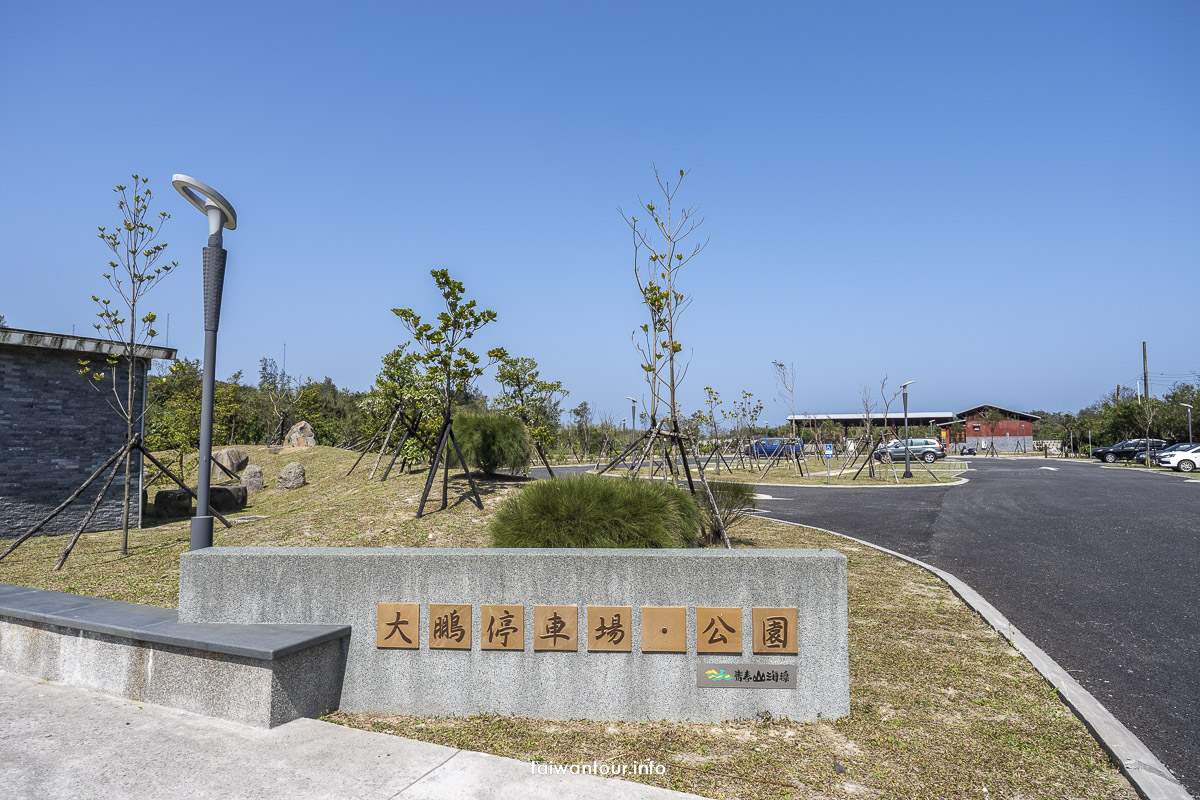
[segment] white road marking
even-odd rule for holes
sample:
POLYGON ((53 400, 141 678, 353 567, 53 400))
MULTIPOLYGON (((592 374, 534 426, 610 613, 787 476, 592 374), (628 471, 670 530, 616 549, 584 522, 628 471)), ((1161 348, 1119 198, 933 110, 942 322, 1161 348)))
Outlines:
POLYGON ((1058 471, 1058 468, 1050 467, 1039 467, 1040 470, 1058 471))

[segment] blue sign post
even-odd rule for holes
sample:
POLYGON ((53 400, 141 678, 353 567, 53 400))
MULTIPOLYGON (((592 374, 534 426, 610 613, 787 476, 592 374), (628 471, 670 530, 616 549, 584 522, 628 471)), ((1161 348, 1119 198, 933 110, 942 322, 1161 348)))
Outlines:
POLYGON ((827 470, 827 486, 830 482, 830 470, 831 460, 833 456, 833 443, 825 443, 825 459, 827 470))

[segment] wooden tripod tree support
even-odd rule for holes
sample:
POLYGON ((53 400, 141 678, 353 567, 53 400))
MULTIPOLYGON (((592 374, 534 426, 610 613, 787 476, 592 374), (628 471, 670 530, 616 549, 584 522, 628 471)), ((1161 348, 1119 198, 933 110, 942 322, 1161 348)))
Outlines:
MULTIPOLYGON (((367 453, 371 451, 374 445, 379 439, 380 435, 385 432, 382 426, 370 439, 360 452, 359 456, 346 474, 347 478, 352 473, 363 459, 367 453)), ((390 417, 394 425, 395 415, 399 412, 401 405, 397 402, 390 417)), ((391 429, 389 426, 388 435, 390 436, 391 429)))
MULTIPOLYGON (((1 561, 23 543, 35 535, 79 498, 106 469, 112 469, 101 491, 77 527, 75 534, 54 569, 60 570, 88 524, 100 506, 115 477, 119 465, 114 466, 129 450, 137 450, 164 474, 172 479, 195 500, 196 494, 184 482, 149 452, 140 441, 140 436, 135 435, 107 459, 104 464, 83 482, 66 500, 14 541, 11 545, 0 554, 1 561)), ((228 528, 232 527, 231 523, 210 505, 209 512, 228 528)))
POLYGON ((434 449, 420 433, 419 428, 423 412, 418 412, 411 422, 406 415, 400 412, 399 419, 405 424, 405 431, 393 453, 392 457, 380 480, 385 483, 404 446, 410 437, 415 439, 432 455, 434 449))
POLYGON ((397 420, 401 413, 399 404, 397 404, 389 424, 388 429, 373 467, 367 480, 373 479, 378 469, 384 453, 386 450, 397 420))
MULTIPOLYGON (((625 449, 597 474, 603 474, 608 471, 623 459, 627 453, 634 451, 639 443, 646 440, 646 445, 638 459, 631 463, 630 471, 635 472, 639 470, 659 437, 678 448, 689 489, 693 496, 697 493, 688 462, 687 445, 690 445, 693 460, 696 465, 701 485, 712 510, 723 543, 726 549, 731 549, 731 544, 716 500, 705 476, 701 458, 695 442, 680 431, 676 422, 672 419, 672 429, 664 430, 665 422, 650 427, 634 442, 625 449)), ((668 448, 664 459, 673 474, 677 474, 674 469, 673 458, 668 448)))
MULTIPOLYGON (((420 501, 416 516, 418 520, 422 515, 439 466, 443 463, 443 455, 446 449, 447 442, 453 445, 459 461, 467 477, 472 493, 474 502, 481 511, 483 506, 471 473, 452 430, 452 421, 448 416, 444 421, 439 436, 439 440, 420 501)), ((447 507, 447 497, 449 474, 449 460, 444 461, 445 468, 443 482, 442 509, 447 507)))

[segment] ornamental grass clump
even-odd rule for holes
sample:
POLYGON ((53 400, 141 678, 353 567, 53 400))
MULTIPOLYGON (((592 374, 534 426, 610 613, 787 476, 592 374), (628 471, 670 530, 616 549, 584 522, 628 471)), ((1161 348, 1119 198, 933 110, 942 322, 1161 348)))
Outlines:
POLYGON ((577 475, 539 481, 526 487, 496 511, 490 529, 495 547, 682 548, 696 546, 701 528, 701 515, 692 496, 666 482, 608 478, 592 475, 577 475))
MULTIPOLYGON (((715 481, 709 480, 708 485, 713 495, 727 534, 750 518, 745 513, 757 508, 756 492, 751 484, 735 481, 715 481)), ((703 525, 705 544, 718 544, 721 540, 715 515, 709 503, 702 503, 700 507, 703 515, 703 525)))
POLYGON ((453 431, 468 463, 488 476, 494 476, 502 468, 521 473, 527 469, 531 453, 529 440, 522 422, 514 417, 497 414, 458 413, 454 416, 453 431))

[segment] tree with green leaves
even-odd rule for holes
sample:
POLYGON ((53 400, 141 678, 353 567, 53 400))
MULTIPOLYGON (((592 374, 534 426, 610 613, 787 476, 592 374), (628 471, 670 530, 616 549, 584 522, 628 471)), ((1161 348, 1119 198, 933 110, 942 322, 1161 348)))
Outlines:
POLYGON ((1005 414, 996 407, 989 406, 985 412, 981 415, 980 420, 983 425, 988 430, 989 440, 986 453, 993 456, 997 455, 996 445, 995 447, 996 432, 1001 424, 1006 418, 1005 414))
POLYGON ((642 367, 650 388, 650 427, 657 425, 660 402, 666 401, 666 416, 675 419, 680 412, 676 399, 677 389, 686 375, 688 362, 680 360, 682 346, 678 339, 679 318, 692 301, 678 287, 680 274, 683 268, 706 247, 708 240, 688 242, 700 229, 704 220, 698 217, 699 206, 680 206, 675 198, 687 171, 679 169, 679 180, 673 185, 654 168, 654 175, 662 196, 661 206, 638 198, 638 206, 650 216, 649 224, 640 223, 638 217, 620 212, 632 232, 635 280, 650 317, 649 322, 640 326, 642 341, 638 342, 637 333, 633 333, 633 342, 642 359, 642 367))
POLYGON ((521 420, 525 426, 533 443, 535 451, 553 478, 553 471, 548 461, 545 450, 553 440, 560 418, 560 401, 568 395, 560 381, 545 381, 540 378, 540 372, 535 359, 510 356, 506 353, 498 359, 496 380, 501 389, 501 394, 495 398, 495 405, 502 411, 521 420))
MULTIPOLYGON (((144 296, 178 266, 178 262, 162 262, 168 244, 159 240, 163 226, 170 216, 166 211, 153 215, 150 209, 152 194, 147 179, 134 174, 130 185, 117 185, 113 192, 117 194, 121 220, 113 230, 100 226, 98 236, 114 256, 103 275, 116 297, 103 299, 96 295, 91 295, 98 308, 99 321, 92 326, 116 346, 103 368, 95 369, 89 360, 80 360, 78 373, 88 378, 126 423, 126 441, 132 441, 142 412, 135 403, 136 374, 139 363, 147 357, 147 349, 157 333, 153 326, 157 314, 144 308, 144 296)), ((124 458, 124 487, 121 556, 127 555, 132 464, 132 450, 127 449, 124 458)))
MULTIPOLYGON (((481 329, 497 319, 496 311, 478 310, 476 300, 464 301, 464 284, 452 279, 446 269, 435 269, 430 272, 445 304, 445 309, 436 315, 436 325, 425 321, 410 308, 392 308, 412 337, 413 341, 421 351, 419 361, 436 377, 441 403, 442 429, 417 515, 421 516, 430 489, 447 443, 453 444, 469 480, 477 506, 482 510, 482 502, 475 491, 469 469, 453 436, 452 425, 453 403, 456 395, 469 392, 474 381, 483 374, 485 369, 506 353, 498 348, 488 352, 489 362, 482 366, 479 356, 464 345, 481 329)), ((442 509, 448 506, 449 463, 446 459, 442 487, 442 509)))

